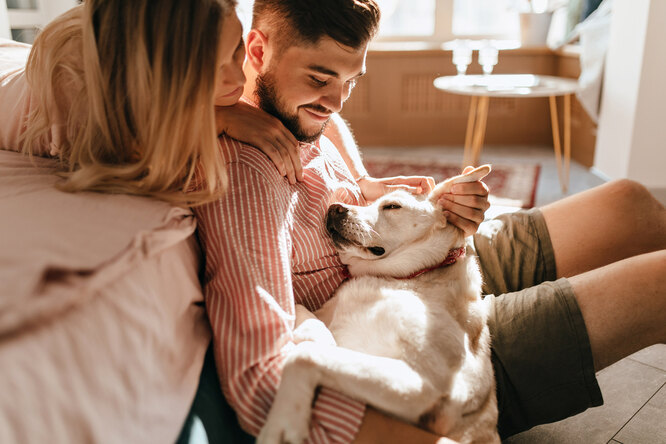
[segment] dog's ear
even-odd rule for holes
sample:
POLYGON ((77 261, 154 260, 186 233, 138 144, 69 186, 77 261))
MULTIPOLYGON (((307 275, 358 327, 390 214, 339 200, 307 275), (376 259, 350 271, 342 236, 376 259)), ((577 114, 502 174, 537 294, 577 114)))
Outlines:
POLYGON ((443 194, 450 193, 452 186, 458 183, 476 182, 482 179, 490 173, 491 169, 491 165, 485 164, 460 175, 452 177, 438 184, 433 190, 428 197, 431 202, 436 203, 443 194))

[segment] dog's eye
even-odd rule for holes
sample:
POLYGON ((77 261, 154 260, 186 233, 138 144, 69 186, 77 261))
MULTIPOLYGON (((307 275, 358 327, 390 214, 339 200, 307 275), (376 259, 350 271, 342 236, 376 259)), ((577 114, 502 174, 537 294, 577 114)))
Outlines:
POLYGON ((368 250, 369 251, 374 255, 377 256, 381 256, 385 253, 385 249, 377 246, 378 247, 369 247, 368 250))
POLYGON ((396 210, 401 208, 401 206, 397 204, 387 204, 382 207, 383 210, 396 210))

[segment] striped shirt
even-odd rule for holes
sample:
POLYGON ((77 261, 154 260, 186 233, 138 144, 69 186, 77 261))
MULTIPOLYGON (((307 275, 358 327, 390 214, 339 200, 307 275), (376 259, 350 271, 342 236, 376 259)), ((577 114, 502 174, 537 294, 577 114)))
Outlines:
MULTIPOLYGON (((300 303, 313 312, 325 303, 344 279, 344 268, 325 232, 324 219, 328 206, 335 202, 364 204, 360 190, 335 147, 323 136, 318 144, 301 144, 301 159, 303 167, 303 181, 292 186, 280 175, 273 163, 259 150, 224 136, 220 139, 228 170, 229 184, 226 195, 216 202, 195 209, 199 225, 199 233, 206 257, 204 292, 214 336, 215 357, 224 393, 237 414, 243 428, 256 436, 263 425, 280 381, 284 358, 293 347, 294 303, 300 303)), ((317 395, 311 420, 310 443, 351 442, 356 435, 364 414, 365 406, 329 389, 322 388, 317 395)))

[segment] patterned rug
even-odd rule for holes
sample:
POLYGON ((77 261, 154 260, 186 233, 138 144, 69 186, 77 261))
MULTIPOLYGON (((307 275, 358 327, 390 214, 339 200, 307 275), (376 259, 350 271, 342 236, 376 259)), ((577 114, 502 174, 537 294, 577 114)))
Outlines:
MULTIPOLYGON (((518 164, 493 164, 491 173, 484 180, 491 192, 490 199, 491 204, 496 205, 529 208, 534 207, 536 190, 540 172, 540 164, 518 164)), ((461 173, 460 165, 435 159, 420 158, 416 159, 394 156, 366 154, 363 159, 369 174, 374 177, 387 177, 401 175, 418 175, 431 176, 438 182, 461 173)))

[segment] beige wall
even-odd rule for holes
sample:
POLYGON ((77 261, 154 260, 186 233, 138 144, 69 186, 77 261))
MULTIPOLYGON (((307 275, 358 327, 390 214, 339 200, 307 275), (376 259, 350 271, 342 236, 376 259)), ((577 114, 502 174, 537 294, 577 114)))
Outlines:
MULTIPOLYGON (((434 88, 433 81, 438 76, 455 74, 450 51, 428 48, 419 50, 371 50, 368 55, 366 77, 361 80, 341 113, 350 123, 361 146, 399 146, 404 147, 430 145, 463 146, 470 98, 441 92, 434 88)), ((485 146, 491 149, 492 145, 522 144, 529 145, 539 144, 551 145, 552 138, 547 98, 514 99, 510 98, 492 98, 490 104, 485 146)), ((576 78, 580 72, 578 56, 571 53, 555 53, 546 49, 525 49, 501 51, 494 73, 529 73, 564 76, 576 78)), ((588 167, 592 165, 596 127, 574 99, 572 121, 572 157, 588 167)), ((468 72, 472 74, 480 73, 480 68, 475 59, 468 72)))
POLYGON ((606 67, 605 89, 603 94, 595 168, 611 178, 629 178, 637 180, 651 188, 666 189, 666 108, 666 89, 663 85, 666 74, 666 50, 663 43, 666 39, 666 2, 661 0, 616 1, 611 29, 610 44, 606 67))
POLYGON ((6 0, 0 0, 0 38, 4 38, 11 39, 11 34, 10 30, 8 17, 6 5, 6 0))

